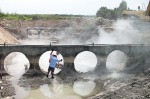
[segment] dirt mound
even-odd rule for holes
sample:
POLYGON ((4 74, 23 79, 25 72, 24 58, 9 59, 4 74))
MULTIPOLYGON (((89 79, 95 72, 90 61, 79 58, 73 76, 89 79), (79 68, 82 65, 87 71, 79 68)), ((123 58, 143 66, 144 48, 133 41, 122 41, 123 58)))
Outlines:
POLYGON ((18 44, 19 43, 16 38, 12 36, 9 32, 7 32, 4 28, 0 27, 0 44, 4 44, 4 43, 8 44, 6 43, 11 44, 18 44))

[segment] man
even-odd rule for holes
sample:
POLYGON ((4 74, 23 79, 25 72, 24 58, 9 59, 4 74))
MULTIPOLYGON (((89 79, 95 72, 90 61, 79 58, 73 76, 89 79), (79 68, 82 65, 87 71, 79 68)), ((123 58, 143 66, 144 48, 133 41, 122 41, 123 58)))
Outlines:
POLYGON ((46 76, 48 77, 50 71, 51 71, 52 79, 54 78, 54 70, 57 63, 58 62, 62 61, 62 59, 60 60, 58 60, 57 55, 58 55, 57 52, 53 54, 52 55, 53 51, 53 48, 52 51, 50 54, 49 65, 48 72, 46 76))

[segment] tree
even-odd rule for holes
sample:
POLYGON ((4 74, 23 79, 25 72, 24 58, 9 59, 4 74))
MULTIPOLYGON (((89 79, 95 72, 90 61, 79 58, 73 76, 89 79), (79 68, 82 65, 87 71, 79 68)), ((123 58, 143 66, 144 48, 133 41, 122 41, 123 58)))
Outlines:
POLYGON ((97 11, 96 16, 99 17, 108 18, 108 17, 110 14, 109 8, 108 10, 107 7, 102 7, 97 11))
POLYGON ((96 15, 97 17, 101 17, 109 19, 116 19, 121 17, 122 16, 122 12, 125 10, 127 10, 127 3, 124 1, 122 1, 119 6, 119 7, 112 9, 114 10, 109 9, 106 7, 102 7, 97 11, 96 15))
POLYGON ((0 18, 4 17, 4 14, 1 10, 0 8, 0 18))
POLYGON ((126 1, 122 1, 116 11, 117 15, 117 17, 121 17, 122 16, 122 12, 125 10, 127 10, 127 5, 126 1))
POLYGON ((118 9, 122 12, 122 11, 127 10, 127 5, 126 1, 122 1, 120 4, 118 9))
POLYGON ((32 18, 33 21, 39 20, 40 19, 38 15, 33 15, 32 18))
POLYGON ((106 7, 102 7, 97 11, 96 16, 98 17, 102 17, 108 19, 116 19, 116 15, 114 11, 110 9, 109 9, 106 7))

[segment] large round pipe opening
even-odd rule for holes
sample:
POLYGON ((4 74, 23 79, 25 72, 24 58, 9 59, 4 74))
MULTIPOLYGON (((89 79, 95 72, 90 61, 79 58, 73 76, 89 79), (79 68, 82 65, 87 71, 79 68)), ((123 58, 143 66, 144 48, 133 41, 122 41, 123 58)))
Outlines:
POLYGON ((82 72, 83 73, 87 72, 92 71, 96 68, 97 63, 97 59, 96 55, 92 52, 88 51, 84 51, 80 53, 76 56, 76 57, 74 61, 75 69, 77 72, 82 72))
MULTIPOLYGON (((47 73, 48 71, 49 63, 50 55, 51 51, 46 51, 46 52, 42 54, 39 60, 39 64, 40 68, 43 73, 47 73)), ((57 56, 57 57, 59 60, 62 59, 62 61, 56 64, 60 66, 64 65, 63 56, 59 53, 57 56)), ((59 68, 55 68, 54 73, 55 74, 59 73, 60 72, 62 68, 61 67, 59 68)), ((53 51, 52 55, 53 54, 57 52, 58 51, 53 51)))
POLYGON ((13 52, 8 55, 6 57, 4 61, 4 68, 8 74, 9 74, 16 77, 16 76, 20 76, 27 72, 28 68, 29 70, 30 65, 29 61, 25 55, 23 53, 19 52, 13 52))
POLYGON ((127 55, 123 52, 118 50, 116 50, 112 52, 108 55, 106 63, 106 68, 110 71, 112 71, 115 72, 113 71, 117 72, 125 70, 126 64, 128 59, 127 55))

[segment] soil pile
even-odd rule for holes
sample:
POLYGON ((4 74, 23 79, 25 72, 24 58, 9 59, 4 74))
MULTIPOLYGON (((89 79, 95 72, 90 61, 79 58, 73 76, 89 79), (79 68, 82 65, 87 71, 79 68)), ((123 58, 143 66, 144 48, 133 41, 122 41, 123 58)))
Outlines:
POLYGON ((0 44, 4 44, 4 43, 8 44, 6 43, 11 44, 18 44, 19 43, 16 38, 12 36, 9 32, 4 29, 5 28, 0 27, 0 44))

